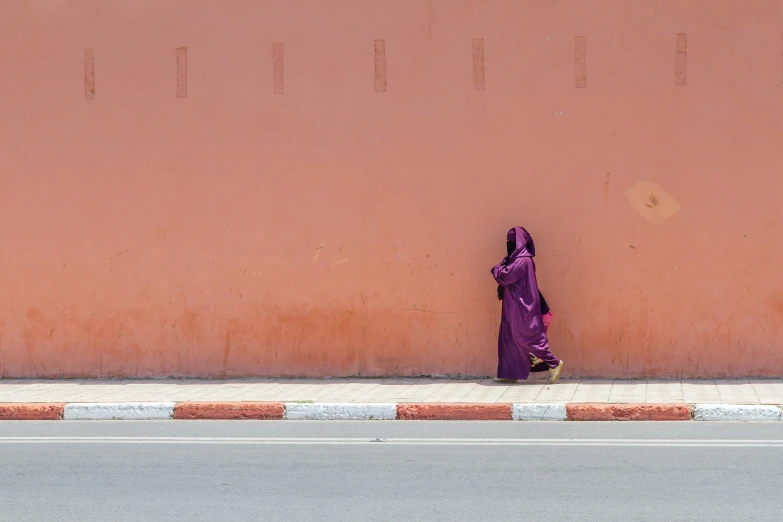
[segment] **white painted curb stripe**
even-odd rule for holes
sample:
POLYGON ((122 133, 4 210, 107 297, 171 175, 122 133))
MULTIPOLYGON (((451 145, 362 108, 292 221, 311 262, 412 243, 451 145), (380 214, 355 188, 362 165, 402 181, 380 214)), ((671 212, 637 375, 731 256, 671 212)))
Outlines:
MULTIPOLYGON (((127 403, 69 403, 64 405, 63 420, 161 420, 173 418, 175 402, 131 402, 127 403)), ((397 403, 285 403, 285 418, 291 420, 397 420, 397 403)), ((695 404, 694 421, 783 421, 783 407, 765 405, 695 404)), ((512 419, 519 421, 566 421, 566 404, 528 403, 512 404, 512 419)))
POLYGON ((346 403, 324 404, 292 403, 285 403, 285 418, 291 420, 396 420, 397 412, 397 405, 393 403, 346 403))
POLYGON ((169 419, 173 417, 175 402, 140 402, 138 403, 75 403, 65 404, 63 414, 63 420, 150 420, 169 419))
POLYGON ((701 421, 780 421, 783 412, 780 407, 768 405, 735 405, 713 404, 695 404, 694 420, 701 421))
POLYGON ((522 404, 512 404, 512 420, 523 421, 566 421, 566 404, 538 404, 524 403, 522 404))

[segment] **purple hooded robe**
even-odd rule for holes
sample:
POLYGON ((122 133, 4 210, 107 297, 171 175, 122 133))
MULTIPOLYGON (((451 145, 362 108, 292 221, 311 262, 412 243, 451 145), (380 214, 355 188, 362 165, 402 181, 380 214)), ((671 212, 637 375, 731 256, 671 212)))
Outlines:
POLYGON ((498 343, 498 378, 513 380, 526 380, 530 372, 530 353, 541 359, 548 368, 555 368, 560 362, 549 350, 549 345, 541 314, 541 308, 533 258, 535 254, 534 242, 528 232, 523 227, 514 227, 507 233, 507 241, 516 243, 516 247, 513 253, 492 269, 493 276, 498 284, 503 287, 502 315, 498 343))

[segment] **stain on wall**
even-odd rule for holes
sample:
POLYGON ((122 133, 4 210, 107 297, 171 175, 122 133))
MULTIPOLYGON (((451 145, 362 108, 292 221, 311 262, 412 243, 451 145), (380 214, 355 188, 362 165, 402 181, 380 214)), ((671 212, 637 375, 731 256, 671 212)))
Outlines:
POLYGON ((0 72, 0 376, 228 376, 494 374, 500 308, 488 269, 504 255, 506 229, 524 224, 536 238, 538 277, 556 316, 549 333, 553 350, 568 361, 569 375, 616 377, 716 377, 783 375, 780 267, 783 257, 782 160, 776 138, 783 133, 780 30, 773 0, 701 2, 442 0, 399 2, 227 2, 200 0, 90 2, 0 2, 0 48, 7 49, 0 72), (383 96, 376 92, 381 71, 392 82, 383 96), (586 40, 590 41, 590 89, 586 88, 586 40))
POLYGON ((94 49, 84 49, 84 94, 85 100, 95 100, 95 82, 94 59, 94 49))
POLYGON ((574 56, 575 88, 586 88, 587 84, 587 46, 586 37, 582 36, 578 36, 575 38, 574 45, 575 49, 574 56))
POLYGON ((676 36, 676 47, 675 70, 675 85, 680 86, 687 86, 687 33, 678 33, 676 36))
POLYGON ((651 181, 638 181, 624 193, 633 208, 643 217, 652 223, 659 224, 670 218, 676 214, 681 210, 681 205, 670 195, 657 184, 651 181))
POLYGON ((177 98, 183 98, 187 97, 188 87, 188 60, 187 47, 179 47, 177 50, 176 60, 177 70, 177 98))
POLYGON ((473 81, 475 90, 485 90, 486 86, 485 69, 484 42, 484 38, 474 38, 472 46, 473 52, 473 81))
POLYGON ((284 43, 275 43, 272 45, 273 63, 273 79, 274 77, 273 90, 274 94, 283 94, 284 84, 284 43))
POLYGON ((384 40, 374 40, 374 68, 375 88, 375 92, 385 92, 387 89, 386 66, 386 49, 384 40))

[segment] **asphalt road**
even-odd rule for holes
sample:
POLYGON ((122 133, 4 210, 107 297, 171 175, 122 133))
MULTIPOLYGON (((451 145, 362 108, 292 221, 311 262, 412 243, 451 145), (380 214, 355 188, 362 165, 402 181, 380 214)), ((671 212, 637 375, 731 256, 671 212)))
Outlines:
POLYGON ((165 421, 161 422, 24 422, 0 422, 0 521, 278 521, 473 520, 684 521, 780 521, 783 516, 783 423, 750 424, 684 423, 342 422, 165 421))

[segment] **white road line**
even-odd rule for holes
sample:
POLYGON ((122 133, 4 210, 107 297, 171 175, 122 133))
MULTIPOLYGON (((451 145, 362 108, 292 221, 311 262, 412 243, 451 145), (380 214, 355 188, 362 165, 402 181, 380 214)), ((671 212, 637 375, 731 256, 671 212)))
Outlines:
POLYGON ((252 437, 0 437, 0 444, 212 444, 235 445, 422 445, 449 446, 588 446, 611 447, 742 447, 783 448, 783 440, 767 439, 578 439, 480 439, 458 438, 392 438, 388 439, 352 438, 274 438, 252 437))

